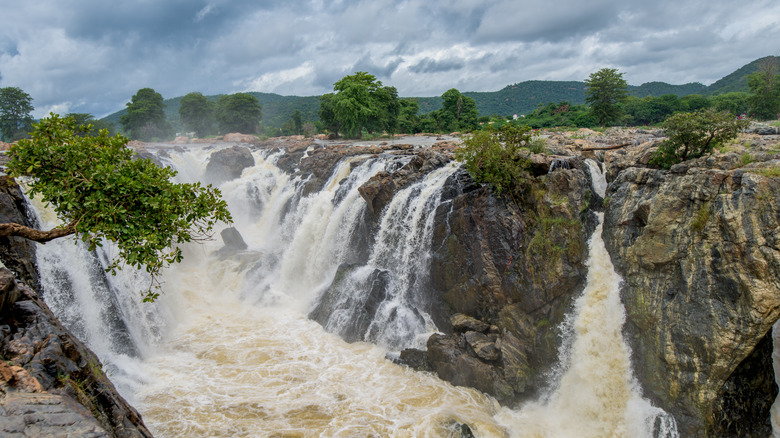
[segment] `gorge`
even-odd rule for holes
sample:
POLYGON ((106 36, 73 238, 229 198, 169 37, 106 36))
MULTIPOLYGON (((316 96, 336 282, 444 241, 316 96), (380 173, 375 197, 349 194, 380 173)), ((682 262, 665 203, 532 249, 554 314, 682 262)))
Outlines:
MULTIPOLYGON (((144 275, 124 271, 114 278, 101 272, 112 249, 90 253, 69 240, 55 241, 36 248, 37 255, 2 252, 3 264, 42 296, 63 324, 96 353, 117 389, 140 413, 154 436, 570 436, 570 426, 582 436, 765 436, 771 432, 769 409, 778 394, 772 369, 772 327, 780 315, 780 180, 770 171, 780 165, 776 140, 751 136, 752 162, 745 164, 739 150, 688 162, 664 172, 647 166, 647 154, 661 138, 657 132, 632 132, 628 149, 604 152, 582 152, 585 143, 615 142, 620 130, 609 136, 583 132, 584 140, 556 134, 547 139, 551 155, 532 156, 534 179, 520 198, 498 197, 474 182, 450 157, 456 139, 404 138, 385 142, 340 144, 302 139, 251 144, 146 144, 139 153, 178 170, 182 181, 205 180, 219 185, 230 206, 238 233, 225 231, 222 240, 187 247, 184 262, 166 271, 164 294, 155 306, 139 303, 144 275), (595 266, 606 260, 601 287, 592 286, 595 266), (582 372, 593 360, 603 371, 582 372), (550 171, 554 158, 567 163, 550 171), (603 168, 610 186, 599 184, 603 168)), ((3 312, 3 357, 25 367, 31 361, 14 355, 14 308, 3 312)), ((42 227, 53 225, 45 207, 34 205, 42 227)), ((145 436, 142 423, 138 432, 111 432, 118 436, 145 436)), ((23 242, 6 245, 16 251, 23 242)))

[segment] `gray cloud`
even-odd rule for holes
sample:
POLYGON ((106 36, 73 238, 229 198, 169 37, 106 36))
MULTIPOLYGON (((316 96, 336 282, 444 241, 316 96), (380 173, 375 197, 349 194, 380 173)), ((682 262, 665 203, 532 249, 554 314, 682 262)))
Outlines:
POLYGON ((465 63, 462 59, 450 58, 439 60, 433 59, 427 56, 416 64, 409 67, 409 70, 415 73, 423 73, 446 72, 462 69, 465 65, 465 63))
POLYGON ((646 2, 638 0, 560 1, 553 3, 507 0, 455 0, 443 3, 420 0, 263 1, 239 0, 179 0, 108 2, 98 0, 21 2, 0 14, 0 86, 18 86, 33 96, 37 117, 53 109, 59 112, 91 112, 99 117, 122 108, 138 89, 150 86, 168 98, 194 91, 212 94, 251 90, 311 96, 331 91, 336 79, 356 71, 369 71, 387 85, 395 86, 401 96, 438 95, 454 86, 462 91, 493 91, 515 82, 534 79, 581 80, 603 66, 618 68, 632 85, 650 81, 710 83, 759 57, 778 54, 776 42, 780 36, 780 4, 769 0, 750 0, 739 5, 720 0, 703 3, 692 0, 646 2))

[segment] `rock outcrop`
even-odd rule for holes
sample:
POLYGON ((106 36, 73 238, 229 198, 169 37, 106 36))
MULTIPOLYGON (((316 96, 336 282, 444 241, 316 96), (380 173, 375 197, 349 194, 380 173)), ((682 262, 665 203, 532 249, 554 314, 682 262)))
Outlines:
POLYGON ((480 187, 462 170, 453 175, 445 193, 450 201, 439 208, 435 222, 431 279, 434 296, 440 300, 444 315, 433 315, 437 325, 445 334, 432 336, 427 343, 428 366, 442 378, 456 384, 474 387, 494 396, 503 403, 510 405, 534 396, 547 383, 543 374, 555 364, 560 340, 559 325, 584 286, 586 274, 587 238, 595 226, 595 219, 590 211, 598 197, 591 190, 590 177, 582 160, 571 160, 570 169, 561 169, 539 178, 532 178, 525 192, 498 198, 486 187, 480 187))
POLYGON ((100 361, 89 349, 65 329, 33 290, 13 279, 9 271, 0 268, 0 289, 11 292, 5 296, 15 296, 17 300, 0 314, 0 355, 4 359, 0 366, 0 434, 5 437, 77 436, 94 437, 151 437, 140 416, 118 393, 103 371, 100 361))
POLYGON ((235 145, 231 147, 219 150, 211 154, 204 175, 207 181, 218 184, 227 181, 240 177, 245 168, 254 166, 255 162, 250 150, 245 147, 235 145))
POLYGON ((633 351, 635 373, 648 397, 676 417, 681 436, 770 436, 769 409, 777 393, 771 366, 771 328, 780 315, 780 160, 776 155, 758 152, 751 155, 753 162, 743 167, 745 160, 735 153, 706 157, 676 165, 669 171, 638 167, 622 168, 607 191, 604 238, 617 270, 625 280, 622 297, 627 313, 626 334, 633 351))
MULTIPOLYGON (((0 261, 22 281, 40 290, 40 282, 36 262, 34 243, 21 237, 0 237, 0 261)), ((0 223, 16 223, 30 227, 35 227, 27 209, 27 203, 19 187, 11 177, 2 174, 0 178, 0 223)))

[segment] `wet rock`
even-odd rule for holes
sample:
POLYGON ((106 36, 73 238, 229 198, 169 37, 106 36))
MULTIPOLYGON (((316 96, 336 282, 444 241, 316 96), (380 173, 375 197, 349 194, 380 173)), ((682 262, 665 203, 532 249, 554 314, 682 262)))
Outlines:
POLYGON ((248 248, 248 246, 239 232, 235 227, 228 227, 230 228, 223 229, 220 234, 224 244, 228 248, 234 250, 244 250, 248 248))
POLYGON ((459 313, 450 316, 450 321, 454 331, 457 332, 462 332, 473 331, 483 333, 487 332, 490 328, 490 325, 484 322, 470 316, 459 313))
MULTIPOLYGON (((35 243, 26 239, 18 237, 0 237, 0 261, 21 280, 39 289, 40 283, 36 259, 35 243)), ((0 223, 16 223, 34 228, 38 225, 31 219, 26 202, 21 190, 14 180, 10 177, 3 175, 0 179, 0 223)))
POLYGON ((218 184, 240 177, 245 168, 254 166, 255 162, 250 150, 245 147, 236 145, 229 148, 222 149, 211 154, 205 172, 205 178, 210 182, 218 184))
POLYGON ((4 314, 15 304, 21 293, 17 287, 12 273, 6 269, 0 269, 0 315, 4 314))
POLYGON ((451 160, 448 156, 434 151, 426 150, 415 154, 411 160, 395 171, 387 172, 380 172, 365 183, 358 189, 362 198, 366 201, 369 213, 378 218, 382 210, 392 199, 397 192, 420 180, 431 171, 444 165, 451 160))
POLYGON ((495 338, 491 340, 489 337, 482 333, 471 331, 464 333, 464 339, 474 352, 477 357, 485 361, 494 361, 500 358, 501 352, 495 343, 495 338))
POLYGON ((440 377, 453 383, 478 388, 494 396, 503 403, 511 404, 535 396, 542 381, 537 378, 556 363, 560 341, 558 328, 585 283, 588 233, 595 227, 590 210, 602 202, 591 191, 590 178, 582 159, 570 159, 571 169, 562 169, 533 179, 524 193, 500 198, 485 187, 478 188, 462 182, 469 176, 456 173, 444 187, 449 201, 439 208, 434 225, 432 268, 432 285, 448 314, 431 316, 444 334, 430 339, 428 345, 428 361, 440 377), (454 334, 442 328, 450 325, 454 334))
POLYGON ((356 265, 341 265, 331 285, 319 298, 317 304, 308 315, 309 319, 316 321, 322 325, 328 330, 339 335, 348 342, 369 340, 369 327, 374 318, 379 307, 387 297, 387 289, 391 278, 387 271, 376 269, 365 272, 366 268, 356 265), (353 291, 362 291, 357 294, 353 291))
POLYGON ((118 393, 103 371, 99 360, 90 350, 62 326, 43 301, 34 291, 21 282, 15 285, 20 291, 20 297, 9 311, 0 315, 0 355, 4 360, 4 365, 0 371, 0 408, 6 415, 0 418, 0 430, 20 436, 44 436, 48 433, 56 433, 60 436, 67 431, 72 431, 71 436, 151 437, 140 416, 118 393), (24 412, 23 416, 17 416, 17 412, 24 412))
POLYGON ((413 348, 402 349, 398 358, 394 361, 397 363, 408 366, 419 371, 432 371, 427 358, 427 351, 413 348))
POLYGON ((100 424, 89 411, 69 397, 60 394, 44 393, 10 392, 0 397, 0 435, 7 438, 57 437, 110 438, 112 435, 102 428, 100 424))

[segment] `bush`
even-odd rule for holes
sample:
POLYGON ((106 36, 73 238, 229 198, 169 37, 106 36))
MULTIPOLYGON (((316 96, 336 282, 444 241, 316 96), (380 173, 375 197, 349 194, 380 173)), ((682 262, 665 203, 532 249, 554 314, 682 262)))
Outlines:
POLYGON ((667 169, 673 165, 689 159, 697 158, 712 152, 714 148, 736 137, 739 131, 745 129, 749 124, 749 120, 739 119, 726 112, 719 112, 712 109, 705 109, 694 112, 679 113, 670 117, 662 124, 668 139, 662 143, 651 159, 651 163, 667 169))
POLYGON ((517 190, 522 182, 528 175, 526 170, 529 165, 529 161, 520 155, 520 149, 531 137, 529 127, 518 127, 507 123, 501 130, 491 129, 476 131, 464 141, 464 146, 455 151, 455 158, 463 162, 466 169, 475 181, 489 184, 498 195, 506 190, 513 191, 517 190))

